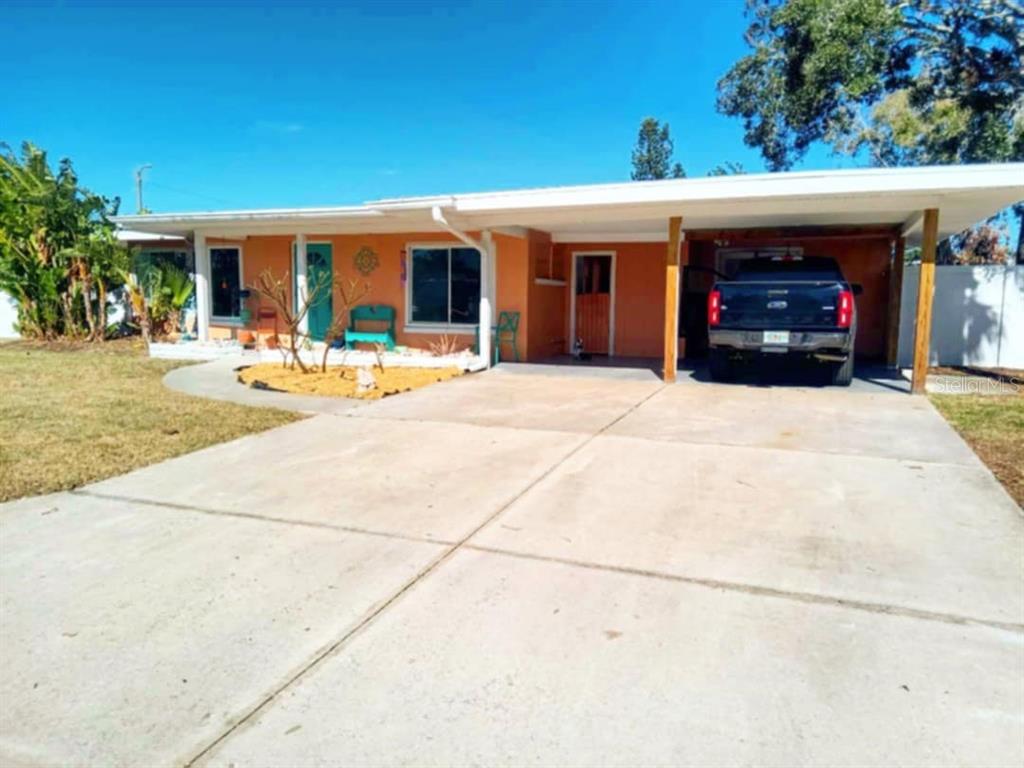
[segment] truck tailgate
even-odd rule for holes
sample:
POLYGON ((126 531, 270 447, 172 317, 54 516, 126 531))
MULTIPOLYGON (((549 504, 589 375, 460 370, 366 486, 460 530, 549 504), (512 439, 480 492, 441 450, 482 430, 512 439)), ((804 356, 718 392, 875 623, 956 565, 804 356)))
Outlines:
POLYGON ((743 329, 755 330, 762 329, 834 329, 836 324, 837 303, 842 286, 836 282, 799 282, 789 281, 777 283, 760 281, 742 282, 737 281, 717 284, 721 297, 721 314, 719 328, 743 329))

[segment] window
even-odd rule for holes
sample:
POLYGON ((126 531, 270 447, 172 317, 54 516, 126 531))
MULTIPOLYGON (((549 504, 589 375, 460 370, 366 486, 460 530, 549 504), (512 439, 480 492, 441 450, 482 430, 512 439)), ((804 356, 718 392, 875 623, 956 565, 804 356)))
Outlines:
POLYGON ((145 249, 138 252, 134 260, 134 272, 141 280, 146 273, 155 268, 163 269, 169 266, 185 272, 191 275, 195 271, 191 253, 177 250, 159 250, 145 249))
POLYGON ((479 323, 479 307, 481 291, 480 270, 480 254, 476 249, 461 247, 411 248, 410 311, 408 315, 411 323, 436 324, 472 325, 479 323))
POLYGON ((240 317, 241 261, 240 249, 236 247, 212 247, 209 249, 211 268, 212 315, 217 318, 236 319, 240 317))

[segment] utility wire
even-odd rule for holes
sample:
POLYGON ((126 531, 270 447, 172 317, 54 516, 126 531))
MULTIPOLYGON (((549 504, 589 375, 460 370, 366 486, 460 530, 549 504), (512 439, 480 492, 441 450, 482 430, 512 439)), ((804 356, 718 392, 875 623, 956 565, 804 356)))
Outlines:
POLYGON ((225 205, 230 205, 230 203, 224 199, 202 193, 188 191, 172 187, 148 180, 148 186, 183 195, 205 199, 210 201, 219 203, 225 205))

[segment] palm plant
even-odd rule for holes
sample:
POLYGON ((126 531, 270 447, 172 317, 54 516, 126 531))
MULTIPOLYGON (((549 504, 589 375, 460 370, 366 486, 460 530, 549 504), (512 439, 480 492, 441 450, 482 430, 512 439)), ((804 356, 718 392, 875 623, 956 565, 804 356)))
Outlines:
POLYGON ((158 283, 154 301, 162 315, 162 330, 164 334, 181 331, 181 325, 182 313, 194 291, 194 284, 191 278, 185 271, 171 265, 166 265, 154 270, 150 273, 155 276, 158 283))
POLYGON ((124 270, 120 274, 127 293, 133 316, 140 330, 144 342, 148 345, 152 340, 150 316, 146 290, 139 278, 134 273, 124 270))

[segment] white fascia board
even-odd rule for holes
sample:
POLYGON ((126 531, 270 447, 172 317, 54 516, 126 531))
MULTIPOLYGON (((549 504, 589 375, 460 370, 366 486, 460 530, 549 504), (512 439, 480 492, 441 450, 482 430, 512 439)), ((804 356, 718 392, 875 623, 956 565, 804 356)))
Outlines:
POLYGON ((705 203, 717 201, 741 202, 745 200, 799 198, 824 202, 823 198, 942 195, 967 191, 1005 189, 1011 198, 1014 194, 1024 197, 1024 163, 982 165, 823 171, 796 173, 746 175, 527 190, 454 196, 453 210, 466 214, 502 211, 633 205, 705 203))
POLYGON ((307 228, 334 222, 357 223, 373 221, 382 218, 385 214, 378 210, 361 206, 339 208, 272 209, 243 211, 227 211, 192 213, 148 214, 115 217, 113 221, 120 226, 138 231, 161 232, 175 232, 229 226, 233 227, 250 225, 256 228, 307 228))
POLYGON ((437 228, 429 213, 434 206, 440 206, 450 220, 469 230, 505 226, 557 227, 571 230, 573 223, 655 220, 667 216, 684 215, 684 228, 698 218, 727 216, 741 227, 745 217, 802 215, 832 218, 855 211, 879 213, 933 207, 993 212, 1024 197, 1024 163, 1007 164, 815 171, 621 183, 380 200, 358 206, 225 211, 117 216, 114 221, 123 227, 145 232, 186 233, 196 229, 265 232, 395 231, 405 225, 409 231, 432 231, 437 228))
POLYGON ((120 242, 152 242, 177 241, 182 239, 180 236, 130 230, 118 229, 115 232, 115 238, 120 242))
POLYGON ((369 212, 379 213, 374 207, 358 205, 356 206, 347 206, 265 209, 244 209, 217 211, 157 213, 143 214, 130 214, 113 217, 116 222, 127 225, 136 221, 145 222, 165 222, 182 220, 197 221, 211 221, 253 219, 275 219, 299 217, 336 217, 350 215, 364 215, 369 212))

